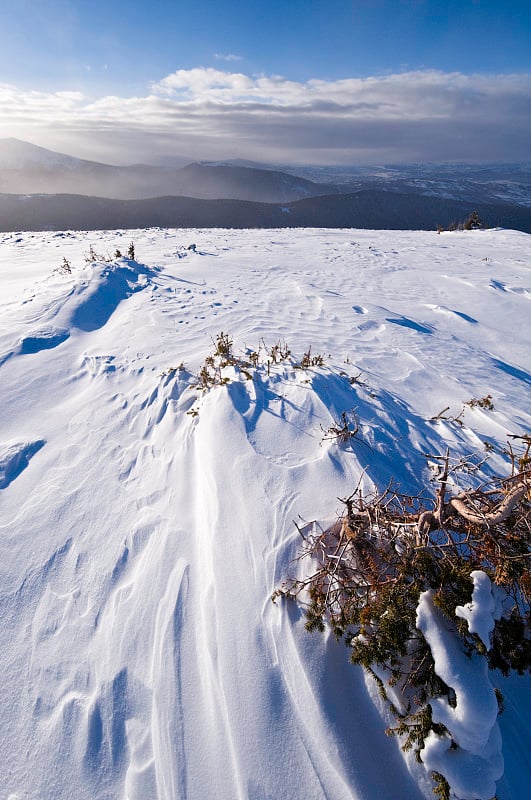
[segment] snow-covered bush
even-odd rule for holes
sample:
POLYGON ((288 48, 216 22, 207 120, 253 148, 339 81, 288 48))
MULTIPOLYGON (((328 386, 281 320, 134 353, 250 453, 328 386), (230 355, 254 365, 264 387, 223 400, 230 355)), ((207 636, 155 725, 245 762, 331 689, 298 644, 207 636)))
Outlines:
POLYGON ((488 800, 495 794, 495 783, 503 773, 500 735, 497 722, 502 697, 489 680, 489 670, 500 669, 503 673, 531 671, 531 564, 531 472, 529 468, 530 438, 523 436, 526 450, 519 460, 513 460, 514 475, 478 489, 447 498, 448 455, 433 509, 419 498, 406 497, 391 489, 367 499, 356 493, 344 501, 346 509, 343 517, 323 532, 307 536, 302 556, 310 556, 313 571, 306 577, 290 580, 277 594, 297 598, 306 605, 307 630, 324 630, 329 624, 337 638, 343 638, 351 650, 351 660, 372 674, 397 721, 387 732, 400 737, 404 751, 412 750, 434 778, 434 792, 441 798, 457 797, 461 800, 488 800))

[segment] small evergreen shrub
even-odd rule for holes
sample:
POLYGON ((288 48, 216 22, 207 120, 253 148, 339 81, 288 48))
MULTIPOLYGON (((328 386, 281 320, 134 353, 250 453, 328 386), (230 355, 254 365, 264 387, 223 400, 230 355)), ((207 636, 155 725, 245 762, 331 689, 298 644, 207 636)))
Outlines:
POLYGON ((73 273, 72 272, 71 262, 65 257, 63 257, 63 260, 60 266, 55 269, 54 271, 64 275, 73 273))
MULTIPOLYGON (((234 379, 236 373, 248 380, 253 380, 258 373, 263 371, 269 376, 271 372, 271 368, 284 363, 291 364, 292 368, 305 369, 324 365, 323 355, 312 355, 311 347, 303 355, 300 362, 294 358, 290 349, 284 339, 280 339, 268 348, 262 340, 256 350, 248 349, 240 355, 235 353, 233 349, 233 338, 227 333, 222 331, 212 341, 212 351, 206 358, 197 375, 195 387, 200 390, 206 390, 218 385, 223 385, 234 379), (233 368, 232 373, 224 371, 229 367, 233 368)), ((350 434, 354 435, 355 431, 350 428, 350 434)))

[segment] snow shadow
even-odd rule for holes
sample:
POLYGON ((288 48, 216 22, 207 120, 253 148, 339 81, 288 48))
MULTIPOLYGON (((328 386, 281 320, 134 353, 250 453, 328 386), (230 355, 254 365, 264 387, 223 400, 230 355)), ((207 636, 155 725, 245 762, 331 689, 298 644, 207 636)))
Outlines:
POLYGON ((133 261, 124 260, 106 266, 101 272, 97 279, 95 289, 89 290, 88 294, 75 309, 71 318, 72 325, 85 332, 95 331, 103 327, 121 302, 136 292, 146 287, 155 273, 152 269, 133 261))
POLYGON ((427 335, 432 335, 434 331, 430 328, 406 317, 402 317, 400 318, 386 318, 387 322, 403 327, 408 328, 427 335))
POLYGON ((44 350, 52 349, 58 346, 68 339, 70 335, 68 330, 53 330, 51 331, 45 331, 28 336, 22 339, 19 352, 22 354, 34 354, 44 350))
MULTIPOLYGON (((260 374, 257 371, 253 376, 253 382, 252 380, 254 398, 251 398, 246 384, 241 382, 231 382, 227 384, 227 388, 229 396, 235 408, 241 415, 244 421, 246 431, 248 435, 253 432, 262 413, 271 411, 270 406, 271 402, 279 398, 267 380, 263 380, 260 374)), ((278 416, 277 411, 274 416, 278 416)))
POLYGON ((454 309, 451 312, 465 321, 472 324, 478 324, 478 320, 463 312, 458 311, 454 309))
POLYGON ((32 442, 23 442, 4 445, 0 445, 0 490, 8 487, 27 467, 31 458, 47 443, 43 440, 37 440, 32 442))
POLYGON ((127 740, 125 722, 129 715, 128 688, 128 673, 127 668, 123 668, 112 680, 101 687, 99 694, 88 713, 85 755, 84 760, 85 769, 95 774, 112 770, 120 772, 124 768, 127 751, 127 740))
POLYGON ((350 383, 347 376, 331 372, 316 372, 311 381, 312 388, 328 410, 335 421, 339 421, 343 412, 352 412, 359 429, 347 444, 341 446, 354 452, 361 466, 365 468, 368 476, 375 484, 382 487, 392 481, 397 481, 403 489, 415 494, 424 487, 423 475, 426 467, 426 460, 423 452, 436 452, 442 446, 436 431, 428 421, 416 414, 407 404, 383 389, 379 389, 376 393, 370 392, 365 386, 350 383))
POLYGON ((529 385, 531 385, 531 374, 517 367, 495 358, 491 358, 491 362, 495 367, 511 377, 512 377, 529 385))
POLYGON ((352 383, 347 375, 325 369, 308 371, 310 378, 307 384, 294 379, 293 392, 287 391, 292 379, 285 375, 279 384, 277 376, 253 375, 253 381, 234 381, 227 384, 227 390, 234 408, 242 417, 249 440, 255 449, 262 450, 265 446, 265 440, 269 437, 268 455, 281 457, 280 445, 275 445, 270 438, 276 436, 273 418, 287 422, 284 459, 289 448, 291 462, 315 457, 318 441, 323 446, 338 447, 345 452, 351 452, 372 482, 382 488, 391 481, 398 482, 402 489, 415 495, 425 487, 426 453, 445 453, 446 446, 434 425, 414 412, 410 406, 383 389, 373 392, 363 384, 352 383), (341 427, 343 413, 350 421, 353 436, 342 442, 334 437, 332 427, 341 427))

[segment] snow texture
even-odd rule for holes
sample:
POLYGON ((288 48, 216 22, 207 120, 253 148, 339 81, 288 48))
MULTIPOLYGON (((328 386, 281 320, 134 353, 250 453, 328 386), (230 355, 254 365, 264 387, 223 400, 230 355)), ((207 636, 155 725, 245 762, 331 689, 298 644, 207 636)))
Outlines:
MULTIPOLYGON (((430 775, 383 733, 388 723, 373 686, 331 636, 309 635, 296 604, 270 602, 271 594, 293 570, 301 539, 292 520, 331 522, 354 487, 384 486, 393 478, 406 492, 417 493, 430 477, 423 453, 483 454, 485 441, 496 449, 473 482, 508 469, 499 451, 509 434, 531 430, 529 236, 502 230, 456 233, 306 230, 149 230, 90 233, 12 233, 0 235, 0 716, 0 796, 20 800, 279 800, 420 800, 431 797, 430 775), (231 334, 237 354, 284 339, 295 355, 324 354, 325 366, 300 371, 287 362, 258 370, 252 380, 235 368, 230 383, 202 393, 193 380, 220 330, 231 334), (321 440, 343 411, 354 411, 360 432, 347 444, 321 440), (462 426, 431 418, 448 405, 457 414, 464 401, 491 393, 495 411, 467 407, 462 426), (133 239, 137 261, 84 262, 91 244, 98 253, 125 252, 133 239), (72 273, 56 271, 67 258, 72 273)), ((470 772, 481 766, 478 797, 487 796, 501 772, 496 702, 481 659, 465 664, 426 596, 419 607, 440 668, 459 697, 455 710, 436 702, 433 713, 447 724, 461 749, 449 752, 447 740, 428 740, 426 762, 452 770, 452 786, 470 786, 470 772)), ((531 712, 528 678, 499 679, 507 709, 501 720, 506 770, 497 787, 502 800, 521 800, 531 782, 528 723, 531 712)), ((466 617, 483 638, 490 624, 479 582, 466 617)))

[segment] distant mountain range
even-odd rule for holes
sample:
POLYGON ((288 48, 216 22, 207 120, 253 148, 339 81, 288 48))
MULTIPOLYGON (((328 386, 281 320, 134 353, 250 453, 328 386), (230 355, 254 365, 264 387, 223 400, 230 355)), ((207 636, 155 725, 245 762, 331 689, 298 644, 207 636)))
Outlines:
MULTIPOLYGON (((168 227, 198 228, 203 227, 256 228, 308 227, 434 230, 439 223, 444 226, 467 217, 471 209, 469 203, 434 197, 386 192, 379 190, 363 190, 356 193, 315 197, 284 204, 260 203, 231 199, 211 200, 174 196, 136 200, 117 200, 76 195, 0 195, 0 230, 61 230, 66 229, 93 230, 127 228, 168 227)), ((475 208, 484 222, 490 225, 517 229, 531 233, 531 207, 485 204, 477 204, 475 208)))
POLYGON ((350 227, 384 229, 430 229, 464 219, 475 209, 488 225, 514 228, 531 233, 531 165, 421 165, 366 167, 316 167, 279 169, 250 162, 198 162, 181 167, 162 167, 145 165, 115 166, 78 159, 13 139, 0 140, 0 230, 39 230, 131 228, 157 226, 182 227, 350 227))
POLYGON ((363 167, 317 167, 297 168, 297 173, 316 182, 322 180, 335 185, 342 192, 350 192, 369 188, 402 193, 410 193, 462 200, 472 203, 504 203, 531 206, 531 164, 416 164, 363 167))
POLYGON ((202 199, 236 199, 263 202, 287 202, 307 197, 330 194, 340 190, 333 185, 325 185, 294 175, 276 170, 252 168, 226 164, 192 163, 184 167, 165 167, 145 165, 115 166, 75 158, 14 139, 2 139, 0 143, 0 192, 15 194, 75 194, 117 199, 140 199, 170 195, 195 197, 202 199))

